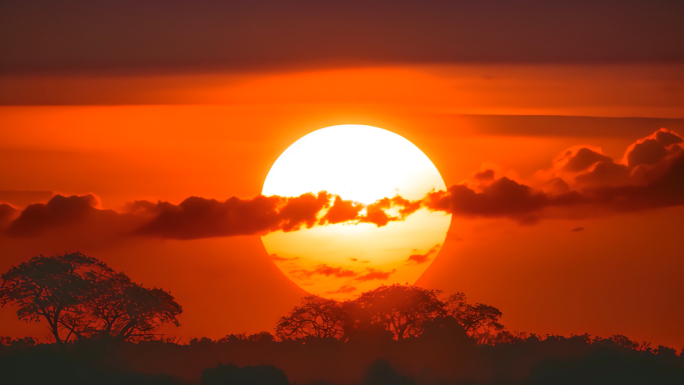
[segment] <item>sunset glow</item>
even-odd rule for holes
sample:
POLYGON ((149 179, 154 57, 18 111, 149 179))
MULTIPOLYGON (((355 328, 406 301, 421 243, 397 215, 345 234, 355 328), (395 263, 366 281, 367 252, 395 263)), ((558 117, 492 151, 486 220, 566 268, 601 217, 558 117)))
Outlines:
POLYGON ((198 385, 239 383, 360 385, 519 384, 684 384, 684 257, 684 1, 327 1, 214 1, 3 0, 0 6, 0 384, 84 383, 198 385))

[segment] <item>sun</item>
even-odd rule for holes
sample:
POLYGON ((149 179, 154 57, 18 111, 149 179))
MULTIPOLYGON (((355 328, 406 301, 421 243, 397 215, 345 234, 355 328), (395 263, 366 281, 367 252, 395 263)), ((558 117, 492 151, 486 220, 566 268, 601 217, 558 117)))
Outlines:
MULTIPOLYGON (((383 284, 415 282, 435 258, 445 239, 452 215, 420 209, 402 221, 391 222, 381 228, 369 223, 324 225, 292 232, 275 232, 261 237, 265 247, 281 271, 301 287, 311 293, 336 299, 349 298, 383 284)), ((346 199, 368 204, 385 197, 399 196, 416 201, 432 190, 445 190, 446 186, 435 166, 421 150, 405 138, 384 129, 363 125, 339 125, 320 129, 301 138, 284 151, 269 171, 262 190, 263 195, 297 196, 309 192, 316 193, 323 190, 346 199)))

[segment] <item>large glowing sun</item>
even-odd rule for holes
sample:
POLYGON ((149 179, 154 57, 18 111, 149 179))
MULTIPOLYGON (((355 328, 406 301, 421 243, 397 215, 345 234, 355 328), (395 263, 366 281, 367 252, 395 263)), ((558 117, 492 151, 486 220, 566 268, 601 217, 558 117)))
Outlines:
MULTIPOLYGON (((292 232, 274 232, 262 237, 264 245, 278 267, 292 280, 310 293, 333 298, 348 298, 383 284, 414 283, 434 259, 445 239, 452 215, 420 209, 402 221, 391 222, 381 228, 369 223, 324 225, 292 232)), ((298 196, 308 192, 316 193, 323 190, 346 199, 368 204, 382 198, 398 195, 411 200, 421 199, 431 190, 446 190, 445 184, 435 166, 420 149, 404 138, 387 130, 365 125, 340 125, 320 129, 301 138, 284 151, 269 171, 263 187, 262 195, 298 196)))

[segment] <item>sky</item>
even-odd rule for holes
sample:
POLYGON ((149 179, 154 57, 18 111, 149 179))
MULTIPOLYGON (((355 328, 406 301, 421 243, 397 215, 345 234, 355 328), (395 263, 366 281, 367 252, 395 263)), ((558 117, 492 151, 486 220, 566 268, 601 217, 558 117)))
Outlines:
MULTIPOLYGON (((424 200, 428 209, 453 214, 443 247, 415 284, 449 293, 465 292, 469 300, 499 307, 508 329, 537 333, 621 335, 681 349, 684 345, 684 289, 681 233, 684 228, 684 176, 681 138, 684 134, 684 4, 675 1, 471 2, 283 2, 61 2, 5 1, 0 8, 0 203, 0 271, 34 256, 80 251, 126 273, 137 282, 169 290, 184 308, 180 327, 163 331, 186 338, 272 330, 277 320, 308 293, 280 272, 261 241, 261 234, 282 231, 284 220, 306 227, 301 217, 261 221, 246 210, 235 228, 173 216, 186 201, 207 209, 233 210, 231 204, 253 208, 272 164, 295 141, 316 129, 339 124, 369 124, 400 134, 423 151, 439 171, 449 191, 424 200)), ((0 335, 47 335, 44 325, 19 323, 12 309, 0 309, 0 335)), ((261 207, 267 215, 288 200, 261 207)))

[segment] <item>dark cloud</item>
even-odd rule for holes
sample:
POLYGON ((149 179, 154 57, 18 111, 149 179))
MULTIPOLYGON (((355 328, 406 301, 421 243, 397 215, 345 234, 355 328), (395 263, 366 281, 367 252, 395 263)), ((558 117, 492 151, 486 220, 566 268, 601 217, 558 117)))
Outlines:
POLYGON ((422 207, 422 200, 413 201, 397 196, 390 198, 382 198, 373 203, 366 205, 349 200, 344 200, 337 195, 332 206, 320 220, 320 224, 353 223, 370 223, 380 227, 387 225, 390 221, 398 221, 402 220, 422 207), (397 209, 397 215, 388 214, 389 209, 397 209))
POLYGON ((317 267, 314 272, 317 274, 328 276, 334 275, 334 276, 342 278, 343 277, 352 277, 356 276, 356 273, 350 270, 346 270, 339 267, 331 267, 324 264, 324 265, 317 267))
POLYGON ((270 256, 273 261, 279 262, 290 261, 299 259, 299 257, 290 257, 292 258, 281 257, 276 254, 271 254, 270 256))
POLYGON ((502 177, 483 187, 480 193, 465 185, 456 185, 449 187, 447 192, 439 191, 428 194, 425 201, 425 207, 435 211, 443 211, 458 215, 515 217, 520 218, 526 217, 531 213, 550 206, 567 206, 583 202, 583 198, 577 192, 571 192, 555 196, 549 195, 540 191, 536 191, 527 185, 521 184, 506 177, 502 177))
MULTIPOLYGON (((626 152, 627 164, 620 164, 591 149, 566 152, 554 166, 555 171, 569 166, 572 180, 567 180, 567 174, 553 175, 538 189, 506 177, 489 180, 489 171, 475 185, 465 184, 453 185, 445 191, 431 191, 422 200, 412 201, 399 196, 384 198, 367 205, 347 200, 323 191, 316 194, 309 193, 296 197, 262 196, 246 199, 234 197, 224 201, 191 196, 177 205, 167 202, 136 201, 129 204, 120 212, 99 209, 97 196, 91 195, 65 197, 58 194, 44 204, 31 204, 18 214, 8 205, 0 206, 0 221, 10 221, 4 232, 9 237, 36 237, 52 229, 80 226, 84 233, 93 234, 108 232, 114 235, 142 236, 172 239, 193 239, 242 235, 264 234, 275 231, 294 231, 315 226, 340 223, 372 223, 379 227, 404 219, 422 207, 461 216, 500 217, 513 219, 524 225, 532 225, 545 217, 545 210, 553 210, 556 216, 576 216, 577 210, 566 211, 582 205, 589 211, 630 211, 671 206, 684 205, 684 152, 681 135, 662 129, 634 143, 626 152)), ((417 255, 407 261, 421 263, 421 256, 417 255)), ((316 274, 327 274, 327 267, 316 274)))
POLYGON ((666 129, 659 129, 654 135, 656 140, 662 145, 667 147, 673 144, 682 143, 684 140, 682 137, 673 132, 666 129))
POLYGON ((680 151, 674 155, 668 157, 652 168, 642 168, 634 171, 640 171, 638 179, 647 180, 645 184, 610 187, 599 187, 587 190, 586 194, 592 197, 598 202, 605 204, 622 211, 631 211, 654 208, 684 205, 684 151, 680 151))
POLYGON ((10 205, 6 204, 0 204, 0 228, 2 228, 10 222, 18 212, 15 208, 10 205))
POLYGON ((422 201, 420 200, 413 201, 405 199, 400 196, 396 196, 391 199, 392 207, 400 207, 399 211, 398 211, 402 218, 406 216, 410 215, 422 207, 422 201))
POLYGON ((287 231, 294 231, 304 227, 309 228, 316 224, 318 213, 329 205, 329 195, 323 191, 317 195, 311 194, 304 194, 298 197, 286 198, 275 196, 266 197, 261 195, 251 199, 242 199, 234 197, 222 202, 215 200, 196 197, 188 198, 176 206, 165 202, 159 202, 155 207, 138 203, 135 207, 139 209, 146 208, 156 215, 151 221, 135 231, 133 234, 175 239, 191 239, 226 236, 257 234, 262 234, 278 230, 287 231))
POLYGON ((610 160, 597 163, 591 170, 575 177, 575 181, 581 184, 597 186, 598 185, 609 186, 622 185, 628 182, 631 171, 628 166, 621 164, 617 164, 610 160))
POLYGON ((505 217, 517 220, 521 224, 529 225, 537 223, 543 216, 543 211, 550 208, 561 209, 583 205, 606 211, 630 211, 661 207, 684 205, 684 149, 679 145, 684 141, 680 135, 666 129, 660 129, 653 134, 637 141, 627 149, 625 157, 628 165, 615 163, 611 158, 585 147, 578 147, 565 152, 553 162, 555 170, 571 172, 573 187, 561 177, 555 176, 543 184, 543 191, 505 177, 473 186, 464 184, 451 186, 448 190, 429 193, 424 200, 424 206, 431 210, 466 216, 505 217))
POLYGON ((301 279, 304 278, 309 278, 315 275, 323 275, 327 277, 332 276, 338 277, 339 278, 354 277, 358 274, 353 271, 344 269, 340 267, 332 267, 324 264, 318 266, 313 270, 307 270, 303 269, 295 270, 289 272, 301 279))
POLYGON ((357 290, 355 287, 346 285, 344 285, 337 289, 337 290, 325 292, 328 294, 340 294, 349 293, 353 292, 357 290))
MULTIPOLYGON (((116 235, 141 236, 175 239, 193 239, 242 235, 263 234, 275 231, 289 232, 320 225, 343 223, 357 224, 362 223, 372 223, 379 227, 385 225, 390 221, 402 220, 420 207, 420 201, 414 202, 399 197, 382 199, 370 205, 345 200, 321 190, 318 194, 307 193, 296 197, 258 196, 248 199, 233 197, 225 201, 196 197, 187 198, 178 205, 167 202, 134 201, 128 204, 119 212, 97 209, 98 199, 93 195, 65 197, 57 194, 46 204, 33 204, 24 209, 19 216, 10 223, 5 233, 12 237, 28 237, 37 236, 51 229, 72 225, 84 225, 89 222, 88 232, 104 231, 116 235), (389 215, 384 211, 395 208, 399 211, 399 215, 389 215)), ((8 218, 13 212, 9 206, 3 210, 3 218, 8 218)))
POLYGON ((612 162, 611 158, 590 149, 583 147, 574 152, 569 150, 565 155, 565 163, 562 167, 563 170, 573 172, 577 172, 582 171, 599 162, 612 162))
POLYGON ((583 227, 576 227, 571 230, 571 232, 580 232, 585 230, 585 228, 583 227))
POLYGON ((625 155, 625 158, 629 167, 633 168, 640 165, 650 165, 658 163, 669 154, 671 149, 675 147, 674 144, 682 142, 682 137, 666 129, 660 129, 652 135, 638 141, 629 147, 625 155))
POLYGON ((416 254, 410 255, 406 261, 407 264, 422 264, 429 261, 429 256, 436 253, 439 248, 440 244, 433 246, 427 253, 423 254, 416 254))
POLYGON ((566 193, 570 191, 570 187, 567 182, 565 182, 562 178, 558 177, 554 177, 544 183, 543 188, 544 191, 549 191, 554 194, 561 194, 566 193))
POLYGON ((484 171, 476 173, 474 176, 474 179, 481 182, 491 181, 494 179, 494 175, 495 175, 494 171, 490 169, 484 171))
POLYGON ((107 212, 103 210, 99 210, 94 207, 98 204, 97 198, 91 194, 83 196, 73 196, 65 197, 60 195, 56 195, 45 204, 40 203, 30 205, 24 209, 21 213, 7 228, 6 234, 12 237, 31 237, 40 235, 49 229, 54 227, 77 224, 98 212, 113 214, 113 212, 107 212))
POLYGON ((317 214, 322 210, 329 207, 329 202, 331 195, 324 192, 320 192, 316 195, 312 194, 304 194, 298 197, 287 198, 286 204, 280 209, 278 214, 283 220, 282 225, 280 229, 286 232, 296 230, 304 225, 308 228, 313 227, 317 221, 317 214))
POLYGON ((628 148, 623 159, 627 164, 617 164, 610 161, 604 161, 599 163, 592 169, 576 178, 584 187, 582 193, 598 204, 625 211, 680 205, 684 204, 684 149, 679 145, 683 140, 681 136, 666 129, 660 129, 653 134, 637 141, 628 148))
POLYGON ((684 4, 675 1, 619 2, 608 0, 555 2, 488 0, 475 2, 461 1, 366 1, 354 0, 339 2, 305 0, 294 3, 275 1, 258 2, 235 0, 228 2, 206 1, 93 1, 79 0, 67 2, 5 0, 0 9, 0 74, 67 72, 145 72, 203 70, 249 71, 254 69, 415 63, 490 62, 542 63, 557 62, 668 62, 684 60, 684 38, 680 31, 684 4))
POLYGON ((324 216, 320 221, 321 224, 333 224, 347 222, 357 219, 360 212, 364 207, 362 204, 349 200, 344 200, 340 197, 336 196, 333 204, 324 216))
POLYGON ((635 167, 644 164, 653 164, 657 163, 667 155, 667 151, 664 146, 654 139, 648 139, 635 144, 627 154, 627 162, 629 167, 635 167))
POLYGON ((367 268, 366 272, 360 276, 356 277, 356 281, 363 282, 373 280, 384 280, 389 279, 390 275, 396 272, 396 268, 389 272, 385 272, 371 268, 367 268))
POLYGON ((401 218, 388 215, 386 211, 392 207, 392 201, 388 198, 384 198, 366 207, 366 214, 360 218, 360 222, 372 223, 379 227, 385 226, 391 221, 401 220, 401 218))

